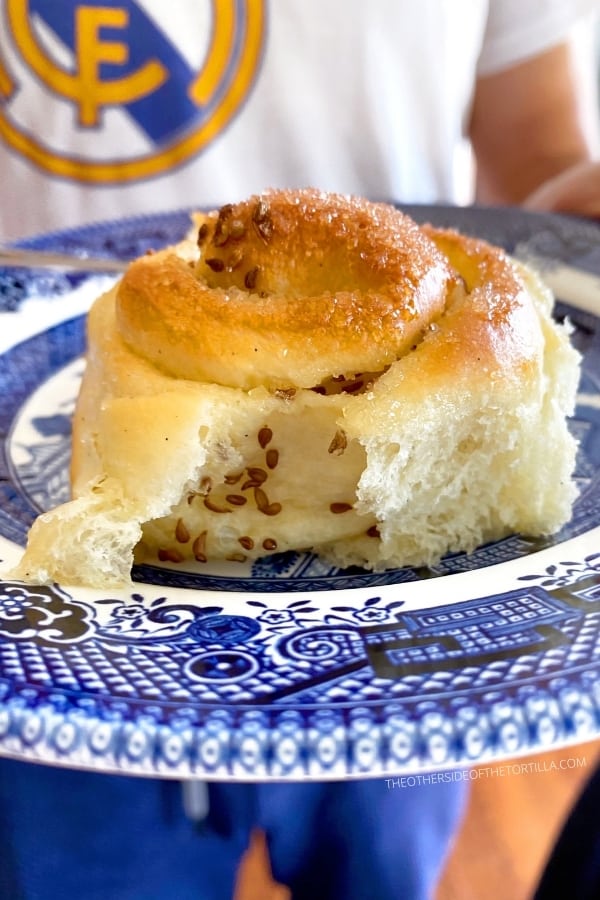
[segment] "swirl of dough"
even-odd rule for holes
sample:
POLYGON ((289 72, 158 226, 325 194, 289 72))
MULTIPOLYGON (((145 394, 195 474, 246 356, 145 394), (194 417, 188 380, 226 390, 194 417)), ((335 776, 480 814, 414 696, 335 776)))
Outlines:
POLYGON ((352 377, 358 372, 381 372, 421 340, 431 322, 442 314, 455 278, 444 257, 427 235, 409 218, 390 205, 307 189, 295 191, 272 191, 199 218, 199 258, 194 266, 169 251, 147 256, 133 263, 119 286, 117 301, 118 326, 128 346, 166 373, 179 378, 208 382, 247 390, 263 384, 269 390, 319 387, 327 378, 352 377))
POLYGON ((502 249, 452 230, 417 225, 390 206, 309 191, 273 192, 198 218, 199 246, 191 240, 133 263, 121 282, 97 299, 89 312, 87 363, 73 421, 72 500, 38 518, 30 531, 26 553, 11 576, 35 583, 54 582, 107 586, 127 582, 133 561, 201 567, 215 560, 247 562, 269 554, 310 550, 339 567, 359 566, 376 571, 392 567, 433 565, 448 552, 465 552, 515 532, 535 536, 553 533, 568 520, 576 493, 573 474, 577 447, 565 420, 574 410, 580 358, 569 342, 569 327, 552 319, 553 297, 534 273, 512 261, 502 249))

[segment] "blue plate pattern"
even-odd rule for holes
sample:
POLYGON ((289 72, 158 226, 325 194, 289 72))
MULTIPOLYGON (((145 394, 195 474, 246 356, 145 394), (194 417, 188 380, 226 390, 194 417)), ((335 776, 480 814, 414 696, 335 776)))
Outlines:
MULTIPOLYGON (((0 580, 0 753, 60 765, 161 776, 251 780, 370 777, 481 763, 598 737, 600 730, 600 331, 597 317, 560 299, 556 314, 570 316, 584 361, 578 409, 571 425, 581 443, 575 476, 581 491, 570 523, 549 541, 531 541, 517 534, 467 555, 454 554, 428 570, 402 569, 377 575, 359 570, 336 570, 308 554, 278 554, 251 566, 181 571, 175 567, 138 566, 133 590, 112 595, 60 586, 37 588, 0 580)), ((77 315, 11 346, 1 357, 0 555, 13 560, 36 514, 67 498, 70 415, 83 365, 84 319, 77 315)), ((533 215, 510 210, 409 207, 415 218, 476 233, 508 248, 527 241, 535 251, 600 274, 600 232, 593 224, 563 217, 533 215)), ((37 238, 29 246, 124 258, 178 239, 187 230, 188 214, 179 212, 97 225, 37 238)), ((0 269, 0 309, 18 318, 23 303, 34 294, 54 304, 93 276, 60 276, 0 269)))

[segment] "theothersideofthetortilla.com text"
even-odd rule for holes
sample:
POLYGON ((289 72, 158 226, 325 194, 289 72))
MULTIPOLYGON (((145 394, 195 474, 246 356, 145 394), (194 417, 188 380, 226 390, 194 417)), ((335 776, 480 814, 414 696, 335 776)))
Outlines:
POLYGON ((558 760, 547 760, 517 761, 509 763, 439 771, 407 775, 384 779, 388 789, 405 788, 462 781, 474 781, 489 778, 549 773, 565 770, 584 768, 588 765, 585 756, 579 757, 570 757, 558 760))

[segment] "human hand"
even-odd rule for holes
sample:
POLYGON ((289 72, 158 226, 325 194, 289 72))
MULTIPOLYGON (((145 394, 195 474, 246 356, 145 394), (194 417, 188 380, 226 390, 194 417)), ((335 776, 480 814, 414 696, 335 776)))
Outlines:
POLYGON ((523 202, 523 206, 528 209, 540 211, 552 211, 576 214, 589 217, 600 218, 600 161, 593 162, 587 161, 568 168, 558 175, 546 181, 526 198, 523 202))

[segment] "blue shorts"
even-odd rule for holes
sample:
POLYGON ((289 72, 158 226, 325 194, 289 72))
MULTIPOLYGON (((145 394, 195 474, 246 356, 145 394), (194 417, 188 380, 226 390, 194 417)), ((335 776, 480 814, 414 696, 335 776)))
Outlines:
POLYGON ((431 894, 464 808, 466 795, 465 782, 424 785, 410 788, 391 787, 384 779, 325 783, 239 784, 209 784, 209 812, 204 820, 196 823, 184 813, 180 782, 74 771, 4 759, 0 761, 0 900, 193 900, 231 900, 238 864, 253 828, 261 827, 267 835, 274 878, 292 887, 294 900, 327 898, 331 900, 399 900, 426 900, 431 894))

